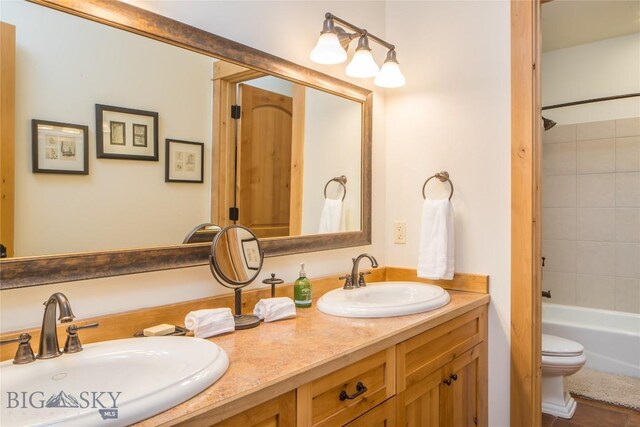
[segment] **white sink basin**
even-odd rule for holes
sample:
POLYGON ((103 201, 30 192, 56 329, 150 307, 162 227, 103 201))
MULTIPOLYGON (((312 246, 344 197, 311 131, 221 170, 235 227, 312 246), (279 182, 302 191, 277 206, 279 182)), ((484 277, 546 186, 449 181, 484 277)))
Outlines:
POLYGON ((11 360, 0 363, 0 383, 2 396, 1 419, 2 426, 30 426, 53 425, 76 426, 115 426, 126 425, 142 420, 172 407, 192 397, 216 382, 227 370, 229 363, 226 353, 216 344, 202 339, 183 337, 148 337, 117 340, 85 345, 83 351, 73 354, 64 354, 54 359, 40 360, 24 365, 13 365, 11 360))
POLYGON ((438 286, 414 282, 390 282, 369 283, 366 287, 347 290, 341 288, 330 291, 321 297, 317 304, 318 310, 327 314, 344 317, 371 318, 401 316, 425 312, 439 308, 447 304, 450 300, 450 296, 445 290, 438 286))

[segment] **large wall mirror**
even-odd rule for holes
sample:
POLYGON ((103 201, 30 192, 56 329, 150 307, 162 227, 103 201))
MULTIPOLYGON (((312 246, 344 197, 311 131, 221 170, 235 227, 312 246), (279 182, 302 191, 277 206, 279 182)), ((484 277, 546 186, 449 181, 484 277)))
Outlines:
POLYGON ((2 289, 207 264, 208 243, 181 245, 186 235, 198 224, 211 223, 224 226, 236 223, 252 228, 269 256, 370 244, 371 154, 371 92, 234 42, 123 3, 108 1, 37 0, 4 3, 2 20, 16 27, 15 58, 15 159, 12 239, 5 239, 9 218, 2 218, 7 258, 1 260, 2 289), (342 200, 341 220, 328 227, 321 217, 326 199, 342 200), (83 126, 87 137, 87 161, 82 166, 84 155, 83 126), (37 172, 33 151, 38 152, 37 162, 49 172, 37 172), (88 173, 65 173, 80 166, 88 173))

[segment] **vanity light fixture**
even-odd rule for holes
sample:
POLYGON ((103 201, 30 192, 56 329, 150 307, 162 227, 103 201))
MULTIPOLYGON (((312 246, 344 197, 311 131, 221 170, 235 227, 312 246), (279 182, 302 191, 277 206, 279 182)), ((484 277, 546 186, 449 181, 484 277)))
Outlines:
POLYGON ((360 28, 330 13, 326 13, 322 31, 316 45, 310 54, 310 58, 313 62, 321 64, 337 64, 346 61, 347 57, 346 49, 354 38, 358 37, 358 43, 355 53, 346 68, 346 74, 351 77, 364 78, 375 77, 374 82, 378 87, 393 88, 404 86, 406 80, 401 71, 396 56, 395 46, 360 28), (377 64, 371 53, 369 45, 369 39, 388 49, 387 57, 381 69, 377 64), (342 28, 335 25, 335 21, 354 32, 350 34, 342 28))

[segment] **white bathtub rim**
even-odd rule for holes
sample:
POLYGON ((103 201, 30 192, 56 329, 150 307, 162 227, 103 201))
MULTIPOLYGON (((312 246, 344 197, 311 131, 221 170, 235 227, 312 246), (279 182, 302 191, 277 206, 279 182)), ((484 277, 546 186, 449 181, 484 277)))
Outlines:
POLYGON ((542 322, 547 324, 562 325, 592 329, 601 332, 613 332, 628 336, 640 337, 640 314, 593 308, 572 306, 546 302, 542 304, 542 322), (581 318, 577 320, 566 315, 554 316, 557 312, 566 313, 579 313, 581 318), (595 323, 593 319, 584 319, 582 316, 591 317, 598 317, 605 322, 595 323))

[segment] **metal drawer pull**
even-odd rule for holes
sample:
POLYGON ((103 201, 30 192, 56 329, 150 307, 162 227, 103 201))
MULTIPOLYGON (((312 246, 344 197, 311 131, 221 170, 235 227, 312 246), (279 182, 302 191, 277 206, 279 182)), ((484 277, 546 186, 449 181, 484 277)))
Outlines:
POLYGON ((361 382, 356 383, 356 389, 357 391, 353 394, 351 395, 347 394, 346 390, 342 390, 339 396, 340 401, 343 401, 347 399, 354 399, 367 391, 367 387, 361 382))
POLYGON ((448 386, 452 384, 452 382, 457 380, 458 378, 457 374, 455 373, 451 373, 453 374, 450 374, 449 378, 443 380, 442 382, 448 386))

